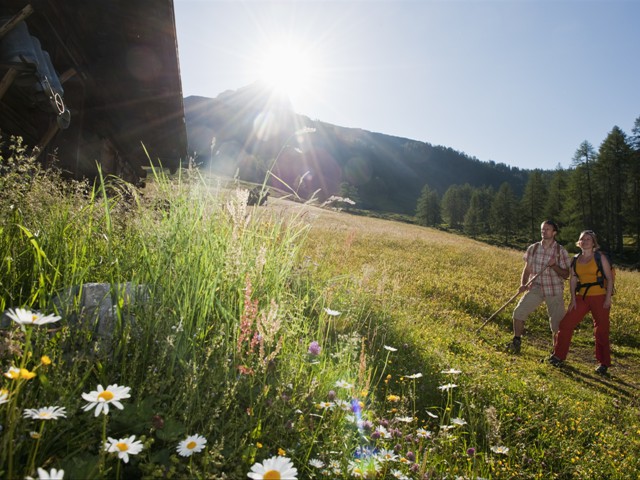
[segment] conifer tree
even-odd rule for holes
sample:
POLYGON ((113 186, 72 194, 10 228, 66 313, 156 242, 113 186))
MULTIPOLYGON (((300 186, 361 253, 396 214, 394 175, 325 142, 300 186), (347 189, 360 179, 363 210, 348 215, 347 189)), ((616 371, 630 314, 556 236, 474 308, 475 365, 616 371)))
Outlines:
POLYGON ((527 182, 521 203, 523 215, 522 219, 526 224, 527 231, 531 241, 539 237, 539 226, 541 222, 541 217, 545 209, 547 197, 547 187, 544 181, 541 171, 536 169, 532 171, 527 182))
POLYGON ((431 189, 427 184, 425 184, 417 201, 416 214, 416 219, 418 224, 431 227, 439 225, 442 221, 440 200, 436 191, 431 189))
POLYGON ((628 185, 627 177, 631 160, 631 148, 627 142, 626 134, 619 127, 615 126, 600 146, 595 171, 598 179, 598 183, 603 190, 600 207, 604 216, 602 227, 605 242, 613 251, 623 253, 623 232, 624 226, 623 211, 623 198, 628 185))
POLYGON ((494 199, 492 206, 492 220, 495 232, 502 236, 505 244, 508 244, 511 237, 515 234, 516 229, 517 199, 509 183, 503 182, 494 199))

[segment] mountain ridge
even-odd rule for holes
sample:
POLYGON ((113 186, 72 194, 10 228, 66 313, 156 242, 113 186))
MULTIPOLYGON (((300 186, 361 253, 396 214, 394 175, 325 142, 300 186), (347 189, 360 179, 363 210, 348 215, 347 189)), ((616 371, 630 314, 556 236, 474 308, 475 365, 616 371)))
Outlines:
POLYGON ((259 85, 254 84, 237 90, 227 90, 216 97, 188 96, 184 100, 189 152, 200 166, 222 174, 236 176, 243 180, 262 183, 268 170, 274 165, 268 184, 296 191, 303 199, 315 193, 320 200, 342 193, 346 187, 358 197, 358 208, 382 212, 413 214, 421 191, 425 184, 442 195, 451 185, 468 183, 474 187, 490 187, 496 190, 506 181, 518 195, 523 191, 530 171, 489 161, 484 162, 448 147, 353 127, 338 126, 295 113, 286 98, 276 96, 259 85), (313 128, 314 132, 299 136, 294 133, 313 128))

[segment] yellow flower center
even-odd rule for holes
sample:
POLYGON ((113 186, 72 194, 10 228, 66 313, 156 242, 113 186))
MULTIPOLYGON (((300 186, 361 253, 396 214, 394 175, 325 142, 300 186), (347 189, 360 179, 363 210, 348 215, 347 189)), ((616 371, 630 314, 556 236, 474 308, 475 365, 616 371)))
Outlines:
POLYGON ((49 418, 49 416, 50 416, 48 412, 39 412, 39 417, 44 418, 49 418))
POLYGON ((282 478, 280 472, 275 470, 270 470, 265 473, 263 477, 264 480, 279 480, 282 478))
POLYGON ((116 448, 122 452, 127 451, 129 448, 128 444, 123 442, 119 442, 116 444, 116 448))
POLYGON ((34 314, 32 314, 31 318, 31 322, 34 323, 38 320, 38 316, 34 314))
POLYGON ((105 401, 107 402, 113 399, 114 398, 114 394, 110 391, 102 391, 98 396, 99 401, 100 399, 105 401))
POLYGON ((191 450, 195 448, 197 444, 193 440, 186 445, 187 450, 188 449, 191 450))

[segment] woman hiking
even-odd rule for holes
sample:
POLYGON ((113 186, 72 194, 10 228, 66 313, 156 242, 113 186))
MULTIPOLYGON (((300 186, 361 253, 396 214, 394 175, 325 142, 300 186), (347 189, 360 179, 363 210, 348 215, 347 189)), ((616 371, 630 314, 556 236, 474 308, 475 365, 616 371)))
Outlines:
POLYGON ((609 335, 610 327, 610 309, 614 284, 611 266, 606 256, 600 253, 596 234, 590 230, 581 232, 577 245, 582 251, 574 259, 570 282, 571 288, 571 300, 566 314, 561 322, 553 355, 548 360, 551 365, 558 366, 566 359, 573 333, 576 327, 590 311, 593 319, 595 345, 595 356, 598 363, 596 372, 604 376, 611 364, 609 335))

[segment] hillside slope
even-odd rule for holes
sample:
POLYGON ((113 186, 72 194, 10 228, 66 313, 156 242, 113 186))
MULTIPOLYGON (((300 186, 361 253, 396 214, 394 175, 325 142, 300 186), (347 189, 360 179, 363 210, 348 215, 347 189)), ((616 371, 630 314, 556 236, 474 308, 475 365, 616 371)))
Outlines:
MULTIPOLYGON (((217 173, 233 177, 237 173, 241 180, 261 182, 273 160, 277 158, 274 168, 276 176, 306 199, 316 190, 321 200, 340 193, 343 183, 356 190, 360 207, 369 210, 413 214, 422 186, 427 184, 442 195, 451 185, 468 183, 474 187, 491 186, 497 190, 503 182, 508 182, 516 193, 521 194, 528 177, 528 171, 493 162, 484 162, 447 147, 358 129, 341 127, 296 114, 286 100, 274 97, 257 86, 253 85, 236 91, 225 92, 214 99, 199 97, 185 97, 185 114, 190 151, 201 165, 217 173), (312 127, 316 131, 299 139, 293 134, 303 127, 312 127)), ((279 181, 272 184, 283 186, 279 181)))
MULTIPOLYGON (((385 343, 400 348, 400 357, 388 366, 391 379, 398 379, 415 371, 445 383, 448 379, 439 372, 445 365, 463 372, 455 382, 460 389, 455 396, 467 418, 490 423, 487 412, 495 412, 499 439, 517 449, 522 461, 504 467, 502 478, 632 478, 639 447, 640 420, 636 414, 640 399, 640 322, 638 318, 640 273, 619 271, 612 313, 611 334, 613 365, 607 378, 594 374, 593 339, 589 320, 585 319, 576 331, 566 366, 558 370, 543 361, 549 354, 551 340, 545 311, 542 306, 528 321, 521 355, 507 354, 500 346, 510 338, 512 304, 479 332, 481 324, 517 291, 522 264, 522 252, 490 246, 462 237, 418 226, 349 215, 274 199, 270 208, 282 215, 295 214, 309 222, 310 230, 306 249, 306 264, 314 276, 322 277, 336 309, 347 312, 364 309, 370 321, 369 327, 386 336, 385 343), (538 475, 533 475, 527 462, 533 462, 538 475), (599 471, 599 463, 608 465, 599 471)), ((425 384, 416 386, 418 401, 424 409, 442 402, 425 384)))

